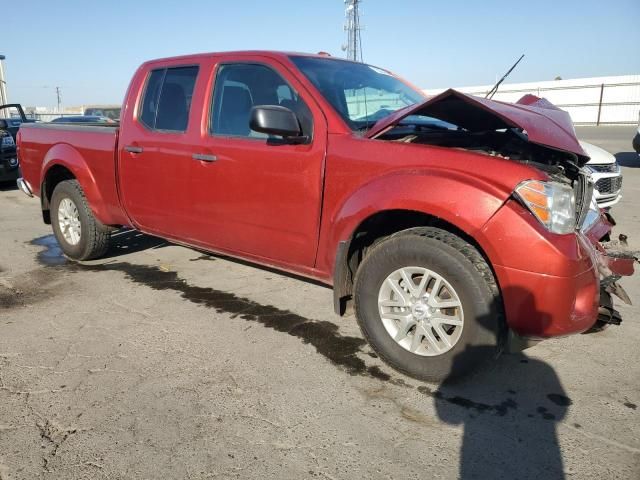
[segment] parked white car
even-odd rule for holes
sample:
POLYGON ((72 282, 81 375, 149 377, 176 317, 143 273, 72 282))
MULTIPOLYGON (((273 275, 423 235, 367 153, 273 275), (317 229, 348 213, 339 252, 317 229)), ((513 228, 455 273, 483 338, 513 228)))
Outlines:
POLYGON ((586 142, 580 141, 581 145, 590 158, 586 166, 591 170, 593 179, 595 184, 594 196, 597 203, 600 208, 610 208, 622 198, 622 173, 614 155, 599 147, 586 142))

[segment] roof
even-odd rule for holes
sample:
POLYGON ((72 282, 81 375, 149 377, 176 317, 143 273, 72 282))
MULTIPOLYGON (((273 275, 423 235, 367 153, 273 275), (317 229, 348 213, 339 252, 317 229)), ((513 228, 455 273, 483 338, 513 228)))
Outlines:
POLYGON ((246 50, 244 51, 204 52, 200 53, 185 55, 152 59, 147 61, 142 65, 146 64, 173 61, 183 61, 187 62, 209 57, 226 56, 263 56, 278 60, 285 60, 292 56, 299 56, 321 58, 328 58, 350 62, 351 60, 338 57, 329 56, 326 54, 316 54, 300 52, 286 51, 262 50, 246 50))

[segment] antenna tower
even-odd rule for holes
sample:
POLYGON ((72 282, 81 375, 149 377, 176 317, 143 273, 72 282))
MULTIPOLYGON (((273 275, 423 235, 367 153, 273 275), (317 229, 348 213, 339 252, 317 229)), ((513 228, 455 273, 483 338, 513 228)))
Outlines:
POLYGON ((347 52, 347 58, 351 60, 362 62, 363 60, 362 49, 360 15, 359 8, 362 0, 344 0, 345 6, 345 14, 346 18, 344 28, 345 32, 347 32, 347 42, 342 46, 342 50, 347 52))

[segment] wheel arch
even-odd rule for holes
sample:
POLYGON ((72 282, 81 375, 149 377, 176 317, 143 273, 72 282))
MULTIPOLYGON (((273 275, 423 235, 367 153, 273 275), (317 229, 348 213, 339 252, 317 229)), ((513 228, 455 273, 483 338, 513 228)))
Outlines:
POLYGON ((76 178, 70 169, 60 164, 52 164, 42 177, 41 190, 41 206, 44 223, 51 224, 51 219, 50 206, 53 193, 56 186, 63 181, 67 180, 76 179, 76 178))
POLYGON ((104 209, 103 197, 100 192, 93 174, 87 163, 78 150, 67 144, 55 144, 47 153, 42 163, 41 204, 44 223, 50 224, 51 220, 50 207, 51 197, 56 186, 62 181, 74 179, 80 183, 92 211, 98 220, 105 224, 113 223, 104 209))
POLYGON ((504 186, 465 172, 442 169, 430 169, 423 171, 400 172, 378 178, 363 186, 345 200, 332 217, 332 230, 329 234, 328 247, 324 261, 333 274, 334 308, 339 315, 345 314, 351 296, 355 271, 366 251, 366 244, 405 229, 424 226, 434 226, 450 232, 460 237, 476 248, 491 266, 486 250, 482 245, 483 237, 479 233, 488 220, 498 211, 510 196, 511 191, 504 186))
POLYGON ((356 271, 366 255, 367 251, 381 240, 398 233, 415 227, 436 227, 458 236, 476 249, 492 269, 491 263, 486 253, 478 241, 471 235, 460 227, 441 218, 421 211, 397 209, 378 211, 361 221, 348 239, 339 242, 337 250, 333 274, 334 309, 337 314, 342 316, 349 310, 356 271))

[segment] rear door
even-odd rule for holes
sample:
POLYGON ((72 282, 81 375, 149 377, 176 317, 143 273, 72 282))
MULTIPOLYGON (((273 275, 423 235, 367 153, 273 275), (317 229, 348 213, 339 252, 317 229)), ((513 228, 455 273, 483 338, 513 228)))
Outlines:
POLYGON ((287 68, 273 61, 259 57, 251 57, 239 62, 224 62, 215 66, 215 80, 208 102, 209 117, 202 129, 198 153, 192 162, 189 195, 188 224, 189 236, 206 246, 279 263, 310 266, 314 264, 318 237, 327 128, 324 116, 312 98, 287 68), (309 136, 309 142, 302 144, 293 144, 250 130, 249 115, 254 105, 280 105, 292 109, 298 116, 304 134, 309 136))
POLYGON ((132 84, 132 89, 139 89, 137 105, 126 105, 125 122, 121 129, 119 141, 119 170, 120 192, 125 210, 136 226, 147 232, 178 238, 182 226, 181 215, 185 208, 185 198, 194 147, 197 140, 197 109, 191 106, 197 101, 194 97, 200 66, 189 64, 164 66, 150 70, 144 78, 138 80, 138 85, 132 84))

